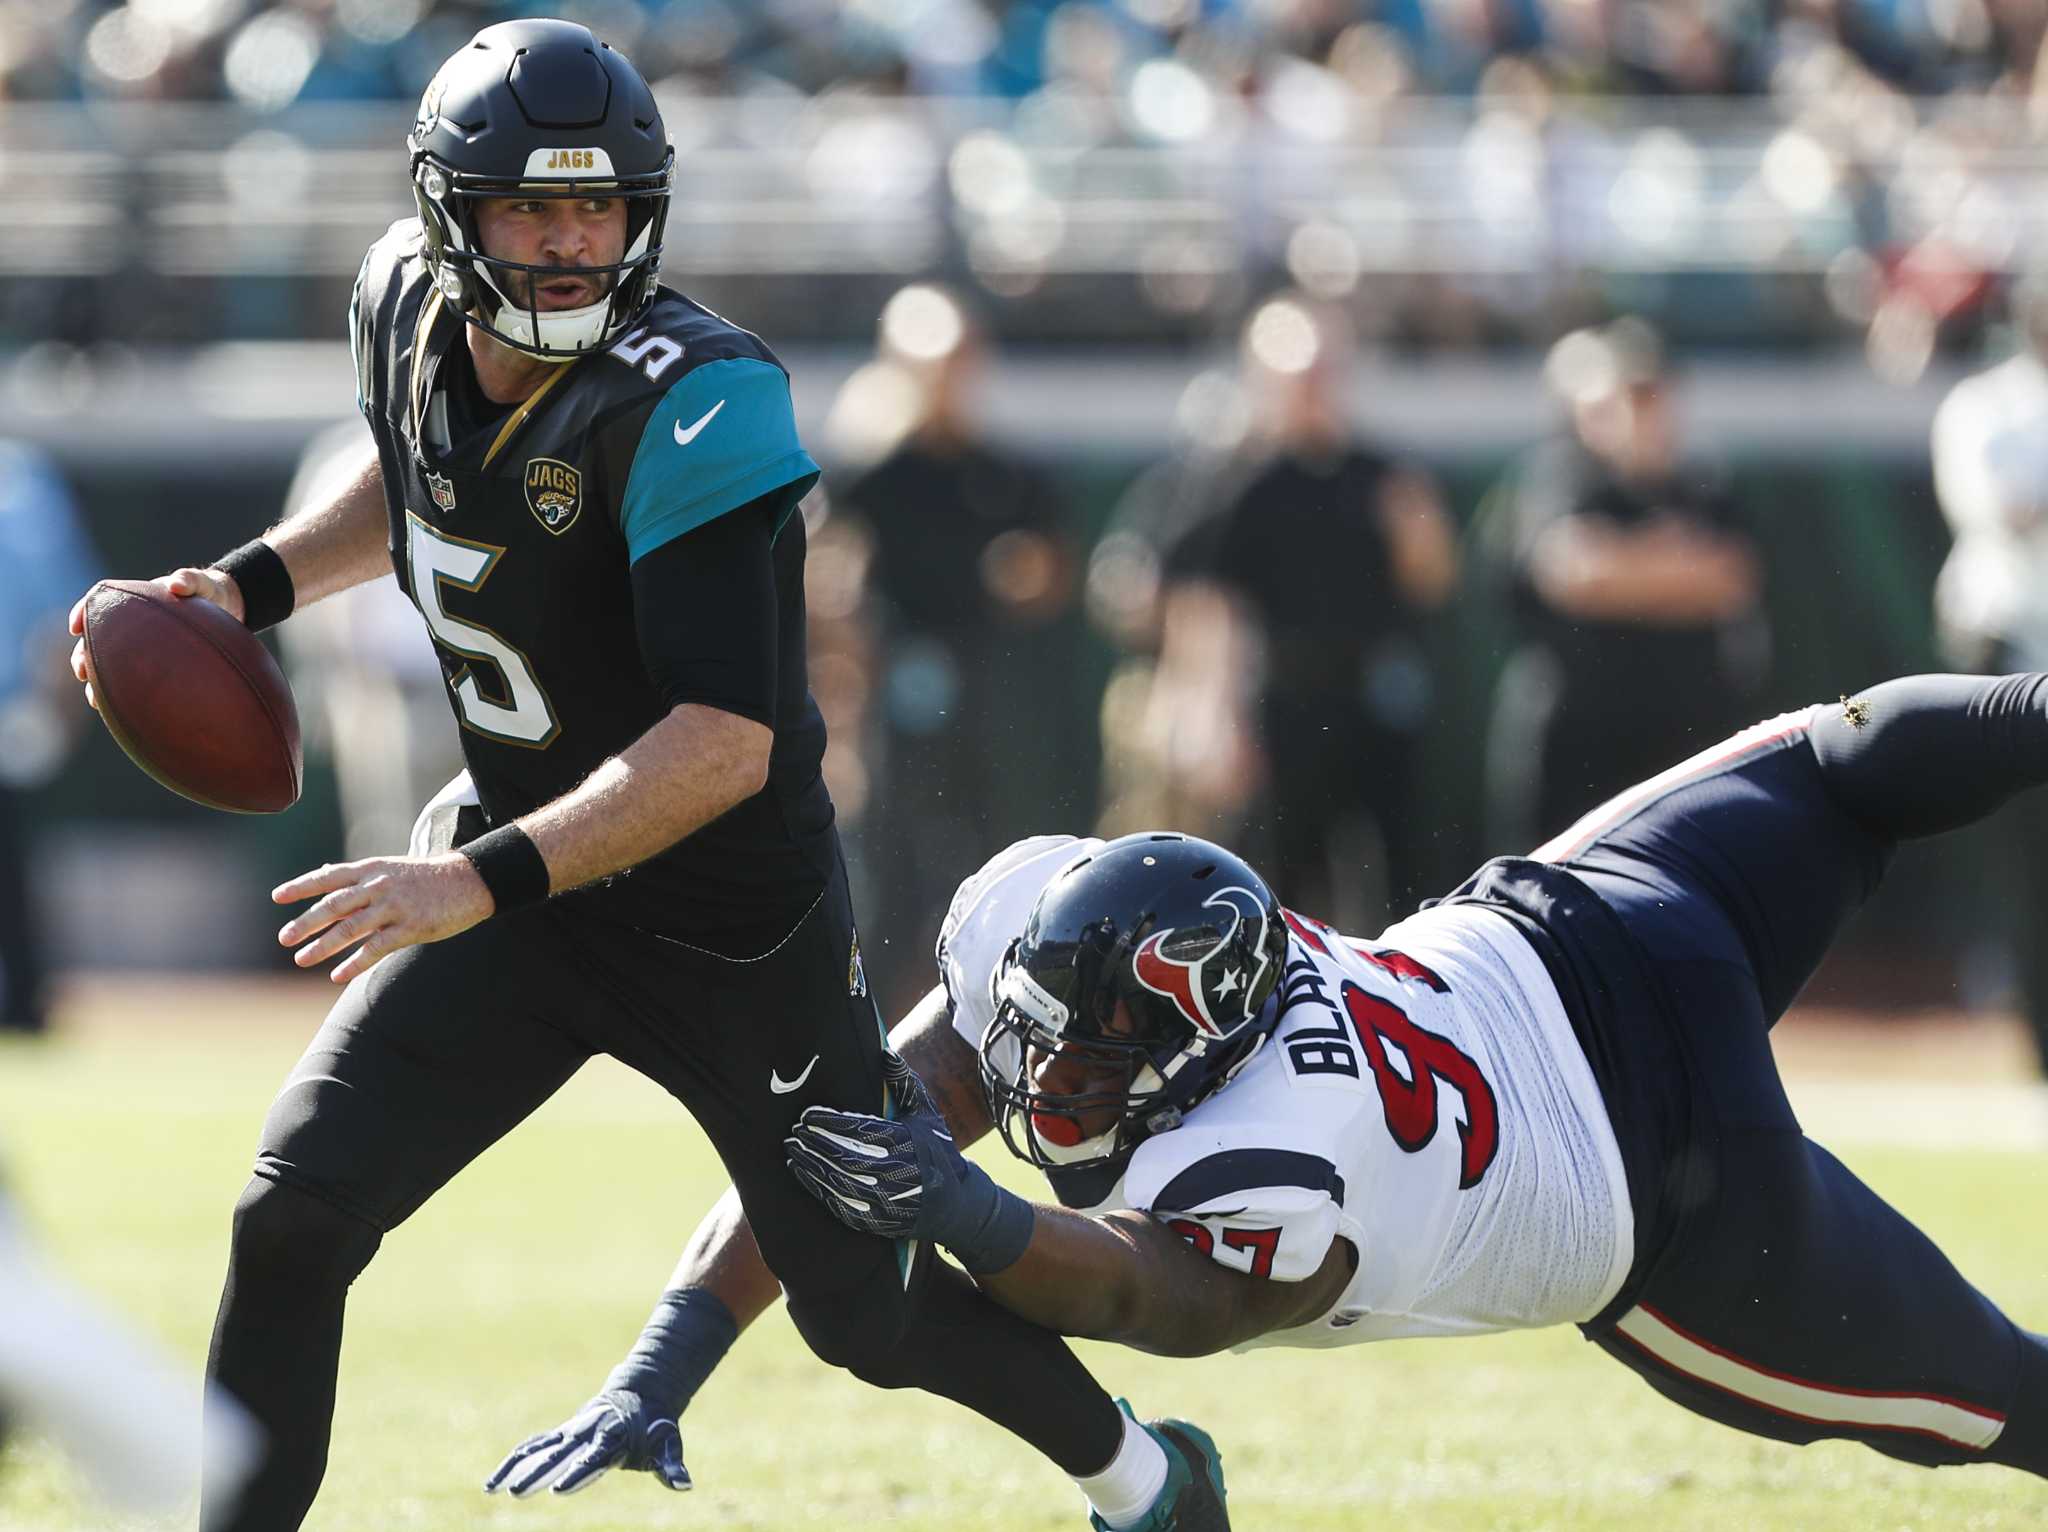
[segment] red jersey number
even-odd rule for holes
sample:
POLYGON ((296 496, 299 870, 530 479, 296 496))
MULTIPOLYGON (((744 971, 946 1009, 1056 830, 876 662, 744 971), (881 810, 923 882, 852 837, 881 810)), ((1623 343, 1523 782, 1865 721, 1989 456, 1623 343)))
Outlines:
POLYGON ((1461 1141, 1461 1190, 1476 1185, 1496 1156, 1499 1140, 1497 1104, 1493 1091, 1474 1061, 1447 1039, 1414 1024, 1400 1009, 1348 982, 1342 987, 1342 1001, 1377 1081, 1388 1131, 1404 1151, 1417 1153, 1433 1140, 1439 1125, 1439 1080, 1461 1096, 1465 1110, 1457 1128, 1461 1141), (1407 1075, 1397 1072, 1389 1061, 1388 1046, 1401 1051, 1407 1075))
MULTIPOLYGON (((1250 1275, 1260 1278, 1270 1278, 1282 1232, 1279 1228, 1256 1229, 1226 1227, 1222 1234, 1223 1243, 1229 1248, 1251 1252, 1250 1275)), ((1175 1218, 1168 1221, 1168 1227, 1183 1238, 1201 1255, 1214 1256, 1214 1237, 1206 1226, 1193 1219, 1175 1218)))

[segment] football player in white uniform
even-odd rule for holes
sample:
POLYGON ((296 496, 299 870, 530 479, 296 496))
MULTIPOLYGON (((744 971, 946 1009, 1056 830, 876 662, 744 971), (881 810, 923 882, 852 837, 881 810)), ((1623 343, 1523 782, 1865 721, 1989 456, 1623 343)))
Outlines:
MULTIPOLYGON (((1005 1307, 1048 1328, 1179 1356, 1261 1344, 1312 1346, 1571 1323, 1669 1397, 1710 1418, 1784 1441, 1850 1438, 1916 1464, 2000 1463, 2048 1476, 2048 1342, 2008 1320, 1921 1234, 1800 1132, 1775 1071, 1767 1035, 1903 839, 1966 824, 2048 776, 2048 676, 1911 678, 1760 724, 1620 795, 1530 856, 1491 861, 1454 894, 1364 942, 1283 908, 1254 871, 1224 849, 1177 835, 1038 839, 1011 846, 960 887, 937 950, 942 982, 898 1029, 889 1116, 807 1108, 787 1142, 796 1175, 851 1226, 945 1245, 1005 1307), (1060 1206, 1022 1204, 958 1152, 990 1127, 1047 1174, 1060 1206), (1030 1235, 1016 1255, 1018 1207, 1029 1207, 1030 1235)), ((670 1424, 708 1368, 700 1347, 656 1323, 636 1355, 694 1359, 595 1428, 585 1417, 514 1452, 496 1482, 576 1488, 610 1465, 637 1466, 645 1431, 670 1424)), ((775 1296, 729 1198, 698 1230, 671 1289, 715 1292, 743 1324, 775 1296)))

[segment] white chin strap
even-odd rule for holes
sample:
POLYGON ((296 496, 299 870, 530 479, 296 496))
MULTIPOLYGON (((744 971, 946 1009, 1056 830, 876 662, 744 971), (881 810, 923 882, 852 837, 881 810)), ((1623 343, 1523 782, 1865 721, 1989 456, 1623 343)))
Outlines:
POLYGON ((597 303, 573 309, 539 311, 537 327, 534 314, 524 307, 511 302, 491 283, 492 290, 499 298, 499 307, 491 322, 494 329, 511 342, 569 359, 597 348, 602 343, 610 308, 609 294, 597 303))

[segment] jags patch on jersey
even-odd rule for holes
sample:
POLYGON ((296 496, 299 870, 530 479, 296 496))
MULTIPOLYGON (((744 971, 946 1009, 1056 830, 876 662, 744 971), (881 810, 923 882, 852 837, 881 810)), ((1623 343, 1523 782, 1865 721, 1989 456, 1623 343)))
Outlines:
POLYGON ((577 518, 581 508, 581 476, 579 470, 557 459, 539 456, 528 461, 524 478, 526 502, 534 515, 549 532, 558 535, 567 531, 577 518))

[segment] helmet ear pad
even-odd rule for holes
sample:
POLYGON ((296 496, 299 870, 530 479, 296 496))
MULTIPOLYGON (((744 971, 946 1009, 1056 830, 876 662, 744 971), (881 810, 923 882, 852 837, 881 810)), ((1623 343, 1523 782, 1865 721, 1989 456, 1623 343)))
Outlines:
POLYGON ((434 282, 445 303, 465 315, 474 311, 483 297, 471 257, 471 247, 477 238, 474 229, 464 229, 463 199, 448 194, 446 178, 430 165, 414 177, 412 188, 421 223, 434 282), (438 195, 430 189, 437 180, 442 188, 438 195))

